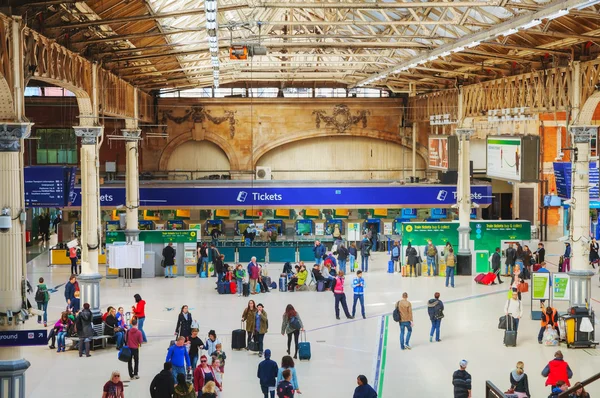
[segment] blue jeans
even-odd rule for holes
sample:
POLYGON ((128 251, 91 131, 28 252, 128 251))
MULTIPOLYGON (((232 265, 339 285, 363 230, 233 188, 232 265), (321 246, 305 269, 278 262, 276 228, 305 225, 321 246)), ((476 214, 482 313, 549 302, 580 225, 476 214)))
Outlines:
POLYGON ((174 276, 173 271, 173 266, 166 266, 165 269, 165 276, 169 277, 173 277, 174 276))
POLYGON ((364 272, 368 272, 368 264, 369 256, 361 256, 361 270, 364 272))
POLYGON ((400 345, 402 350, 406 347, 404 346, 409 346, 409 343, 412 332, 412 329, 411 322, 400 322, 400 345), (405 329, 409 330, 407 335, 406 340, 404 339, 405 333, 405 329))
MULTIPOLYGON (((42 303, 38 302, 37 305, 38 310, 42 310, 44 311, 43 318, 43 322, 46 323, 47 323, 47 312, 48 302, 42 303)), ((41 316, 38 316, 38 322, 41 322, 42 318, 41 316)))
POLYGON ((357 301, 360 301, 361 309, 361 313, 364 319, 365 315, 364 302, 364 294, 358 294, 360 295, 355 294, 354 297, 353 302, 352 313, 352 317, 356 316, 355 315, 357 303, 357 301))
POLYGON ((194 357, 190 357, 190 359, 192 367, 192 371, 194 371, 197 365, 197 364, 199 357, 197 356, 192 356, 194 357))
POLYGON ((141 332, 143 337, 143 342, 147 343, 147 340, 145 332, 143 328, 145 319, 145 317, 141 318, 138 318, 138 328, 141 332))
POLYGON ((64 347, 65 345, 65 340, 67 333, 68 332, 58 332, 57 337, 57 342, 58 348, 64 347))
POLYGON ((446 277, 445 286, 448 287, 449 280, 451 282, 451 286, 454 287, 454 283, 455 267, 453 266, 451 267, 447 267, 446 270, 446 277))
POLYGON ((245 238, 245 246, 251 246, 251 239, 249 238, 245 238))
POLYGON ((315 258, 315 264, 321 265, 323 260, 322 258, 315 258))
POLYGON ((117 348, 121 348, 123 340, 124 334, 123 332, 115 332, 115 334, 116 344, 117 348))
POLYGON ((201 268, 201 272, 205 272, 208 276, 208 257, 201 257, 201 261, 200 261, 202 265, 201 268))
POLYGON ((223 272, 218 272, 217 275, 217 284, 223 280, 223 272))
POLYGON ((339 264, 339 269, 343 271, 345 275, 347 272, 346 267, 347 261, 345 260, 338 260, 339 264))
POLYGON ((372 251, 375 252, 377 251, 377 240, 373 240, 372 243, 372 251))
POLYGON ((238 295, 242 295, 243 293, 243 281, 242 279, 238 279, 236 280, 237 286, 237 293, 238 295))
POLYGON ((177 375, 180 373, 186 375, 186 371, 185 367, 180 367, 173 365, 172 366, 172 375, 176 385, 177 383, 177 375))
POLYGON ((353 255, 349 255, 349 258, 350 272, 353 272, 354 270, 354 264, 356 260, 355 256, 353 255))
POLYGON ((218 243, 218 238, 212 238, 211 240, 212 246, 213 244, 216 248, 218 243))
POLYGON ((513 273, 513 265, 511 264, 507 264, 505 265, 506 273, 507 275, 511 275, 512 277, 513 273))
POLYGON ((432 320, 431 323, 432 327, 431 325, 430 337, 433 337, 435 331, 436 341, 439 341, 440 339, 440 333, 441 319, 436 319, 438 320, 432 320))
POLYGON ((431 273, 431 275, 435 275, 437 270, 436 263, 436 258, 434 257, 427 256, 427 272, 428 276, 430 276, 430 272, 433 271, 433 273, 431 273))

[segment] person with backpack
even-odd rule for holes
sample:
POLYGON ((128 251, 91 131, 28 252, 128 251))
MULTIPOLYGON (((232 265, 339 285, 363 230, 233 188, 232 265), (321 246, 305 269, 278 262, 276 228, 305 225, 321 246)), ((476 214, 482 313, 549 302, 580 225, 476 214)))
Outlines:
POLYGON ((491 263, 493 272, 495 273, 499 284, 502 284, 503 282, 500 277, 501 269, 501 261, 500 248, 496 247, 494 254, 493 252, 491 263))
POLYGON ((361 257, 361 270, 364 272, 368 272, 368 265, 369 257, 370 257, 373 244, 370 242, 366 235, 364 235, 360 245, 361 257))
POLYGON ((408 242, 405 254, 406 258, 406 263, 409 267, 409 276, 413 276, 413 269, 414 271, 414 276, 417 277, 418 275, 416 267, 419 261, 419 258, 417 250, 411 245, 411 242, 408 242))
POLYGON ((366 319, 365 313, 364 302, 364 290, 365 282, 362 276, 362 271, 358 270, 356 276, 353 280, 353 290, 354 294, 353 298, 352 317, 353 319, 355 316, 357 301, 360 301, 361 307, 361 312, 363 319, 366 319))
POLYGON ((294 359, 297 359, 298 349, 298 343, 300 331, 304 331, 304 327, 301 319, 299 315, 292 305, 288 304, 284 313, 282 317, 281 334, 283 335, 287 334, 287 354, 290 355, 290 351, 292 336, 294 337, 294 341, 295 349, 294 359))
MULTIPOLYGON (((47 310, 49 299, 49 294, 47 286, 44 283, 44 278, 40 277, 38 281, 39 283, 35 295, 35 299, 37 306, 38 310, 44 311, 43 317, 43 321, 44 327, 47 327, 47 310)), ((42 316, 38 316, 38 324, 42 324, 42 316)))
POLYGON ((428 301, 428 313, 431 323, 430 338, 430 342, 433 342, 433 337, 435 333, 436 342, 441 342, 440 335, 440 331, 441 321, 444 316, 443 312, 444 308, 443 302, 439 299, 440 297, 440 293, 436 292, 433 298, 428 301))
POLYGON ((404 292, 402 295, 402 299, 396 303, 395 308, 393 314, 393 320, 399 323, 400 329, 400 344, 401 350, 407 349, 410 350, 411 348, 409 344, 412 331, 413 322, 412 305, 408 300, 408 293, 404 292), (409 331, 408 332, 405 340, 405 330, 409 331))
POLYGON ((429 240, 427 245, 424 250, 424 255, 426 256, 427 266, 427 276, 433 276, 437 275, 437 258, 438 250, 433 244, 431 240, 429 240))
POLYGON ((337 252, 339 265, 339 269, 344 271, 344 273, 347 273, 346 264, 347 266, 347 260, 349 255, 349 251, 342 242, 338 247, 337 252))
POLYGON ((90 344, 92 340, 94 333, 92 325, 93 316, 90 307, 90 303, 84 303, 82 311, 78 315, 76 319, 76 324, 77 332, 79 339, 79 357, 83 357, 84 347, 86 357, 90 357, 90 344))
POLYGON ((334 280, 333 284, 333 288, 335 300, 335 307, 336 319, 338 320, 340 319, 339 312, 339 306, 341 302, 346 318, 349 319, 354 319, 354 317, 350 314, 348 310, 346 296, 344 292, 344 284, 345 280, 343 271, 340 271, 337 276, 334 280))
POLYGON ((162 252, 163 260, 163 265, 165 269, 165 278, 175 278, 173 271, 173 267, 175 264, 176 251, 173 247, 173 243, 169 241, 169 244, 164 248, 162 252))
POLYGON ((455 273, 456 259, 456 255, 455 255, 452 247, 450 247, 445 254, 446 272, 446 276, 445 287, 448 287, 449 281, 452 288, 456 287, 455 286, 454 279, 455 273))
POLYGON ((175 336, 178 337, 182 336, 185 338, 186 342, 190 339, 192 331, 192 321, 193 323, 192 315, 189 311, 187 305, 183 305, 177 321, 175 332, 175 336))
MULTIPOLYGON (((278 372, 279 369, 277 363, 271 359, 271 351, 267 348, 264 353, 264 360, 258 365, 257 376, 260 381, 261 390, 263 394, 264 398, 270 398, 268 397, 274 398, 275 394, 276 384, 278 372)), ((288 347, 288 354, 289 352, 289 345, 288 347)))
POLYGON ((394 265, 394 270, 399 270, 397 271, 401 273, 401 268, 399 260, 400 255, 400 251, 399 242, 394 240, 393 245, 391 252, 391 261, 393 261, 394 265))

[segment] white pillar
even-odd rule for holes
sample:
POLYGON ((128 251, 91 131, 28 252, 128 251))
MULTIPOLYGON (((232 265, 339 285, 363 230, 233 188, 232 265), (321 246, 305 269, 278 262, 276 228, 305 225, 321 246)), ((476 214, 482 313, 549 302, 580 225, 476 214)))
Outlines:
POLYGON ((100 301, 99 284, 101 277, 98 271, 98 256, 101 244, 101 225, 99 225, 100 213, 99 190, 99 180, 98 171, 99 167, 98 150, 98 139, 102 134, 103 126, 75 126, 74 130, 76 135, 81 138, 81 187, 82 203, 81 212, 82 218, 81 222, 82 272, 79 277, 82 303, 89 303, 92 311, 96 315, 100 314, 100 301))
POLYGON ((416 149, 417 145, 417 123, 418 122, 414 121, 412 127, 412 176, 416 178, 416 159, 417 153, 416 149))
POLYGON ((459 236, 459 246, 457 256, 458 263, 457 269, 460 273, 468 275, 472 273, 471 269, 472 259, 469 243, 470 227, 471 197, 470 176, 470 138, 474 133, 474 129, 469 129, 459 128, 455 130, 459 141, 459 154, 458 173, 456 197, 459 216, 459 226, 458 230, 459 236))
MULTIPOLYGON (((30 135, 31 123, 2 123, 0 127, 0 214, 2 218, 0 234, 0 251, 2 258, 0 265, 0 331, 6 331, 22 329, 22 325, 25 320, 21 315, 20 311, 25 307, 26 298, 24 294, 26 275, 24 241, 24 225, 20 217, 25 211, 24 203, 23 168, 23 139, 30 135)), ((10 397, 21 398, 25 397, 24 373, 31 364, 23 358, 21 347, 2 347, 0 351, 0 397, 10 397)))
POLYGON ((139 170, 138 141, 140 140, 141 130, 137 129, 133 130, 125 129, 122 132, 123 136, 127 138, 126 145, 126 226, 125 233, 128 241, 137 241, 139 236, 138 221, 139 197, 139 170))
POLYGON ((589 161, 590 139, 598 133, 598 126, 572 126, 570 130, 575 149, 572 153, 572 161, 573 165, 571 205, 572 213, 571 219, 572 247, 571 270, 569 274, 571 278, 571 291, 570 302, 571 306, 576 305, 583 306, 590 303, 591 291, 591 278, 594 274, 588 260, 590 236, 589 201, 589 161))

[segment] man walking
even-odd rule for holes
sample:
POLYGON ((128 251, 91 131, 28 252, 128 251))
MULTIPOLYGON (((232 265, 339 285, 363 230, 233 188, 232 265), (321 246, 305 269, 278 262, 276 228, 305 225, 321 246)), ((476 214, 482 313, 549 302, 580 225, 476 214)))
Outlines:
POLYGON ((496 275, 499 284, 502 284, 503 282, 500 277, 501 269, 501 260, 500 249, 498 246, 492 256, 492 269, 493 271, 496 275))
POLYGON ((73 299, 74 301, 75 296, 75 292, 78 288, 77 282, 75 274, 72 274, 69 279, 69 281, 65 286, 65 291, 64 293, 65 299, 68 305, 71 306, 73 299))
POLYGON ((408 295, 405 291, 402 295, 402 299, 396 305, 399 311, 400 315, 400 345, 402 350, 406 349, 410 350, 411 348, 409 344, 412 331, 413 321, 412 304, 408 300, 408 295), (408 332, 405 340, 405 330, 409 331, 408 332))
POLYGON ((163 370, 155 376, 151 383, 150 388, 151 398, 172 398, 174 390, 174 385, 172 379, 172 366, 170 362, 165 362, 163 366, 163 370))
POLYGON ((278 366, 276 362, 270 359, 271 357, 271 352, 269 348, 264 351, 264 360, 260 362, 258 367, 257 376, 259 379, 262 392, 265 398, 274 398, 275 396, 276 384, 278 372, 278 366))
POLYGON ((452 381, 454 388, 454 398, 471 398, 471 376, 466 370, 468 362, 465 360, 461 360, 459 364, 460 369, 453 373, 452 381))
POLYGON ((316 240, 313 249, 315 261, 316 264, 321 265, 323 260, 323 256, 326 254, 326 250, 325 246, 323 246, 319 240, 316 240))
POLYGON ((165 361, 166 362, 172 362, 172 375, 175 385, 177 382, 177 373, 186 374, 186 364, 188 370, 191 370, 191 363, 189 355, 185 346, 184 347, 185 340, 185 336, 181 336, 177 339, 176 343, 169 348, 165 361))
POLYGON ((509 244, 509 246, 506 250, 505 252, 506 260, 505 259, 506 273, 504 273, 508 276, 512 276, 513 274, 513 269, 515 264, 516 258, 516 251, 513 246, 513 244, 509 244))
POLYGON ((365 235, 362 240, 360 245, 361 257, 361 270, 364 272, 368 272, 368 263, 372 248, 372 245, 366 235, 365 235))
POLYGON ((427 266, 427 276, 433 275, 433 276, 437 275, 437 256, 438 252, 436 247, 433 244, 431 240, 429 240, 424 252, 426 256, 427 266))
POLYGON ((362 271, 358 270, 354 279, 353 280, 353 292, 354 290, 352 313, 352 318, 356 317, 355 316, 357 301, 360 301, 361 308, 361 312, 363 319, 366 319, 365 313, 364 302, 364 290, 365 282, 362 276, 362 271))
POLYGON ((169 241, 169 244, 163 249, 162 254, 164 260, 165 274, 165 278, 174 278, 175 276, 173 272, 173 267, 175 264, 176 251, 173 247, 173 243, 169 241))
POLYGON ((139 367, 139 349, 143 341, 143 336, 141 332, 138 328, 138 320, 134 317, 131 321, 131 329, 127 331, 126 336, 126 346, 130 349, 131 353, 128 363, 128 367, 129 375, 131 380, 139 379, 138 373, 139 367), (132 365, 135 360, 135 366, 132 365))

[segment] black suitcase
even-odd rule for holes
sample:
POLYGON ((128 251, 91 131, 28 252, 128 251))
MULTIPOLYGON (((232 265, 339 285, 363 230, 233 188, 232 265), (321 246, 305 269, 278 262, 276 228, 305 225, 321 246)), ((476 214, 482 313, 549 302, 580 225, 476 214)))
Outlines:
POLYGON ((508 347, 516 347, 517 343, 517 332, 514 327, 514 319, 513 317, 509 315, 506 320, 507 324, 507 327, 504 333, 504 345, 508 347))
POLYGON ((243 327, 243 322, 242 324, 242 328, 240 329, 234 330, 232 333, 232 349, 235 350, 240 350, 246 348, 246 331, 243 327))
POLYGON ((250 294, 250 290, 249 283, 243 283, 243 295, 244 297, 248 297, 250 294))

